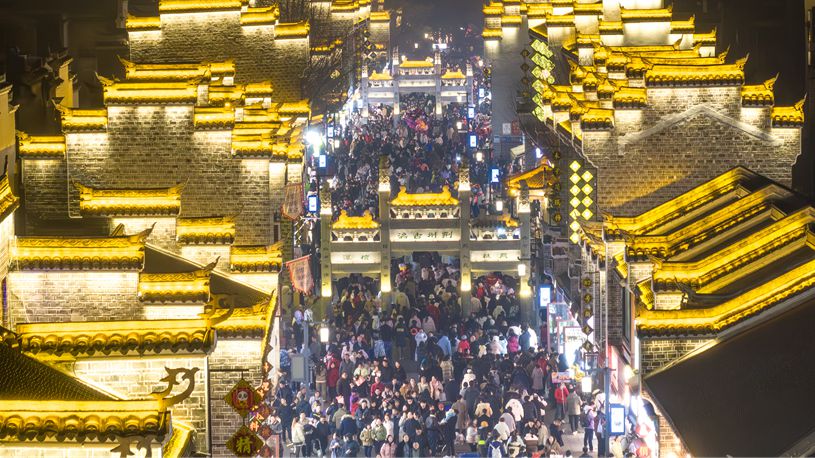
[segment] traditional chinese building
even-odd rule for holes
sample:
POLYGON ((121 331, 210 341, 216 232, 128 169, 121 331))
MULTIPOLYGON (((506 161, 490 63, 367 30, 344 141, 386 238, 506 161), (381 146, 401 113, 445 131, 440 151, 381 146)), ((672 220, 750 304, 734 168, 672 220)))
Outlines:
MULTIPOLYGON (((232 455, 235 447, 259 451, 253 432, 240 428, 254 420, 261 394, 268 391, 276 373, 278 275, 285 259, 291 258, 291 225, 278 217, 285 184, 301 182, 304 130, 311 115, 308 102, 299 98, 299 49, 308 62, 308 24, 279 24, 276 7, 249 5, 167 0, 159 2, 159 16, 128 19, 132 56, 121 59, 123 77, 100 77, 103 105, 91 109, 59 104, 59 134, 39 135, 20 132, 16 137, 21 174, 16 188, 5 175, 0 186, 0 277, 5 292, 1 317, 3 332, 0 385, 0 456, 37 456, 56 448, 70 449, 71 456, 146 456, 232 455), (40 390, 20 388, 40 374, 49 385, 40 390), (238 32, 247 42, 234 39, 238 32)), ((12 117, 15 108, 2 99, 0 116, 12 117)))
MULTIPOLYGON (((657 206, 739 165, 788 187, 792 185, 792 167, 801 151, 802 105, 776 106, 773 91, 775 79, 752 82, 745 81, 746 56, 733 56, 717 48, 715 31, 697 31, 693 17, 675 17, 670 5, 660 0, 601 2, 564 1, 491 3, 485 10, 485 39, 503 41, 506 29, 526 24, 532 44, 524 57, 529 111, 520 115, 553 166, 552 174, 560 179, 552 186, 544 215, 552 242, 545 252, 571 253, 544 264, 544 272, 567 294, 589 340, 601 343, 607 342, 618 346, 622 318, 612 309, 607 316, 597 305, 620 303, 623 290, 603 266, 582 260, 569 244, 579 242, 581 222, 597 220, 603 213, 630 218, 657 206)), ((621 349, 625 361, 634 361, 628 349, 621 349)))
POLYGON ((643 430, 657 429, 659 455, 716 456, 746 454, 772 455, 805 454, 811 447, 811 432, 815 423, 805 415, 776 419, 778 433, 764 435, 765 418, 778 402, 796 402, 802 381, 798 378, 815 372, 815 365, 808 356, 802 325, 815 311, 815 252, 812 245, 815 210, 810 201, 782 184, 738 166, 666 202, 636 216, 605 215, 602 222, 583 222, 579 228, 584 266, 594 266, 602 284, 621 285, 621 295, 610 290, 600 305, 609 309, 608 336, 620 358, 613 364, 619 371, 612 378, 612 391, 620 400, 636 395, 642 378, 642 395, 653 402, 654 410, 642 411, 653 416, 654 424, 641 417, 643 430), (739 427, 713 427, 724 423, 738 405, 739 427), (767 388, 774 393, 766 402, 755 395, 767 388), (623 368, 626 364, 640 372, 637 378, 623 368), (781 376, 786 369, 795 371, 781 376))

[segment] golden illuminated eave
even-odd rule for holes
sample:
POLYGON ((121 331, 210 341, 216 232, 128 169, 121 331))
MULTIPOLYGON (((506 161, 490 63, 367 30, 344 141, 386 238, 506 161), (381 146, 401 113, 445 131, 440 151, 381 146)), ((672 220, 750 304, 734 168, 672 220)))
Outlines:
POLYGON ((772 123, 773 127, 799 127, 803 126, 805 120, 804 107, 805 99, 803 99, 793 106, 775 106, 772 108, 771 115, 772 123))
POLYGON ((395 198, 391 202, 391 206, 405 206, 412 207, 435 206, 458 206, 460 201, 452 196, 449 189, 446 185, 440 193, 430 193, 408 194, 404 186, 395 198))
POLYGON ((307 38, 310 30, 310 26, 308 21, 300 21, 302 22, 290 23, 278 23, 275 27, 275 38, 291 39, 300 38, 307 38))
POLYGON ((245 11, 241 13, 240 22, 244 25, 252 25, 257 26, 266 25, 271 26, 275 25, 279 17, 279 8, 275 5, 267 7, 253 8, 249 8, 245 11))
POLYGON ((204 303, 209 300, 210 270, 199 270, 191 272, 171 273, 139 273, 138 297, 140 301, 151 303, 184 303, 188 302, 199 303, 204 303))
POLYGON ((125 79, 129 82, 185 82, 225 76, 235 76, 235 66, 234 61, 230 60, 209 63, 205 62, 198 64, 182 64, 178 63, 168 64, 150 64, 134 63, 120 57, 119 59, 125 71, 125 79))
POLYGON ((96 109, 79 109, 67 108, 57 104, 55 106, 61 115, 61 127, 64 132, 86 132, 103 131, 107 128, 108 120, 106 108, 96 109))
POLYGON ((426 60, 405 60, 399 63, 399 66, 403 68, 430 68, 434 67, 434 63, 431 58, 426 60))
POLYGON ((11 249, 13 267, 19 270, 140 270, 143 266, 145 240, 150 230, 135 235, 103 237, 17 237, 12 244, 11 249))
POLYGON ((815 260, 805 263, 769 281, 757 284, 746 292, 713 307, 664 311, 639 309, 636 323, 640 335, 672 335, 717 333, 737 323, 760 313, 786 300, 815 286, 815 260))
POLYGON ((369 80, 374 81, 389 81, 393 79, 393 78, 390 74, 386 73, 381 73, 374 71, 368 78, 369 80))
POLYGON ((498 3, 492 3, 494 4, 484 6, 482 9, 483 14, 486 16, 498 17, 504 14, 504 8, 502 4, 498 3))
POLYGON ((230 270, 234 272, 279 272, 282 264, 282 243, 277 243, 273 245, 237 246, 233 245, 230 249, 230 270))
POLYGON ((184 320, 100 321, 19 324, 17 328, 21 351, 40 357, 103 357, 131 355, 190 353, 208 353, 215 345, 215 335, 207 319, 186 319, 184 320))
POLYGON ((196 82, 117 82, 98 77, 103 84, 104 98, 105 104, 195 104, 198 97, 198 86, 196 82))
POLYGON ((581 125, 581 129, 586 130, 606 130, 614 127, 614 110, 610 109, 596 108, 591 108, 580 116, 581 125))
POLYGON ((311 115, 310 104, 309 100, 301 100, 294 102, 288 102, 282 103, 277 106, 277 112, 282 116, 291 116, 299 118, 304 118, 308 119, 311 115))
POLYGON ((447 71, 447 72, 443 74, 441 78, 444 79, 464 79, 467 77, 460 71, 447 71))
POLYGON ((160 16, 139 17, 128 15, 125 24, 126 30, 130 32, 143 31, 149 31, 160 30, 161 26, 160 16))
POLYGON ((667 22, 672 20, 672 5, 666 8, 652 9, 631 9, 620 7, 620 16, 623 22, 667 22))
POLYGON ((6 172, 0 179, 0 221, 4 221, 11 213, 19 207, 20 203, 20 199, 12 192, 9 181, 8 175, 6 172))
POLYGON ((169 441, 164 446, 162 452, 162 458, 182 458, 189 453, 189 446, 192 440, 193 432, 194 430, 192 426, 177 420, 172 420, 172 434, 169 441))
POLYGON ((79 203, 80 213, 84 216, 169 216, 178 215, 180 210, 182 185, 165 188, 137 189, 105 189, 88 187, 76 182, 75 186, 79 193, 79 203))
POLYGON ((18 132, 18 151, 21 157, 25 159, 61 159, 65 157, 66 147, 64 136, 30 136, 22 132, 18 132))
POLYGON ((244 0, 160 0, 158 8, 160 13, 182 13, 205 12, 230 11, 234 10, 239 11, 247 2, 244 0))
POLYGON ((235 116, 234 109, 221 107, 195 107, 193 115, 194 124, 196 128, 205 129, 228 129, 235 123, 235 116))
POLYGON ((698 85, 700 84, 721 86, 732 85, 741 85, 744 81, 744 66, 745 60, 741 60, 733 64, 690 66, 664 65, 655 65, 645 73, 645 82, 648 87, 671 86, 698 85))
POLYGON ((744 106, 772 106, 774 103, 774 95, 773 90, 777 75, 776 76, 766 81, 762 84, 754 85, 744 85, 741 92, 742 104, 744 106))
POLYGON ((108 443, 112 448, 120 437, 155 437, 160 443, 169 430, 170 413, 161 405, 161 401, 155 400, 120 401, 72 401, 50 400, 27 400, 4 400, 0 405, 0 443, 14 443, 27 442, 36 448, 47 440, 72 443, 108 443))
MULTIPOLYGON (((235 308, 224 321, 216 315, 211 317, 218 334, 219 338, 246 338, 250 339, 261 338, 267 339, 274 310, 274 304, 271 300, 267 299, 251 307, 235 308)), ((217 309, 215 313, 220 312, 217 309)))
POLYGON ((371 22, 389 22, 391 18, 390 11, 375 11, 370 13, 369 18, 371 22))
POLYGON ((230 216, 222 217, 207 217, 185 218, 178 218, 176 228, 176 238, 179 243, 186 244, 230 244, 234 241, 236 233, 235 218, 230 216))
POLYGON ((528 188, 532 190, 536 190, 545 189, 553 184, 557 181, 556 177, 552 174, 552 167, 545 163, 543 163, 535 168, 525 172, 509 177, 506 181, 507 188, 511 190, 519 190, 522 181, 526 181, 528 188))
POLYGON ((332 229, 346 229, 350 230, 357 229, 379 229, 379 223, 373 219, 373 217, 370 212, 366 210, 362 216, 349 216, 345 210, 341 210, 340 214, 336 221, 332 223, 332 229))

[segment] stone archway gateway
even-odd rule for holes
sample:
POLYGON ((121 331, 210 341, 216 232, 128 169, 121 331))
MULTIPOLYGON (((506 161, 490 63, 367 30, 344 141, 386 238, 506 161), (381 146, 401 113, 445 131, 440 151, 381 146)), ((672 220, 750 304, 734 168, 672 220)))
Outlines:
POLYGON ((469 311, 472 276, 496 272, 512 274, 519 277, 522 317, 527 320, 533 320, 535 315, 532 311, 532 293, 529 283, 531 273, 530 218, 529 189, 524 182, 516 198, 517 218, 505 216, 501 219, 475 221, 471 220, 469 170, 465 162, 460 168, 456 196, 446 187, 439 193, 409 194, 403 189, 391 200, 387 157, 380 158, 379 175, 379 219, 366 212, 363 216, 349 216, 343 212, 333 223, 331 196, 326 185, 321 191, 321 245, 325 253, 321 258, 321 298, 323 307, 328 307, 333 294, 332 278, 357 273, 379 276, 383 304, 391 303, 391 259, 418 251, 431 251, 458 257, 460 261, 461 277, 459 288, 465 313, 469 311))
POLYGON ((394 48, 390 71, 376 72, 369 73, 367 65, 363 65, 361 77, 359 99, 363 117, 367 116, 369 107, 377 105, 393 106, 395 115, 399 115, 400 96, 412 93, 422 93, 435 97, 435 115, 441 115, 443 107, 451 103, 467 104, 472 100, 473 75, 472 67, 468 63, 464 73, 458 70, 445 69, 442 63, 440 52, 436 52, 434 58, 423 60, 400 60, 398 49, 394 48))

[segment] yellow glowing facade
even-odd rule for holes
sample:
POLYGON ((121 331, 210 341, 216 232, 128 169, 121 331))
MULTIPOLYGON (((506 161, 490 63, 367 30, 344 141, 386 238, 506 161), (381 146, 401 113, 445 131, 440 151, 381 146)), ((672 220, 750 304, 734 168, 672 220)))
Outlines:
POLYGON ((181 194, 184 185, 178 185, 166 188, 144 189, 102 189, 85 186, 79 183, 74 184, 80 195, 79 204, 81 214, 91 216, 113 216, 176 215, 180 212, 181 194))
POLYGON ((236 234, 235 220, 234 217, 203 217, 201 218, 178 218, 176 226, 176 238, 179 243, 190 244, 230 244, 234 241, 236 234))
POLYGON ((60 158, 64 157, 66 148, 64 136, 30 136, 23 133, 18 133, 18 150, 21 156, 28 158, 60 158))
POLYGON ((459 206, 459 201, 451 195, 449 188, 445 186, 441 193, 430 193, 408 194, 404 186, 395 198, 391 202, 392 206, 420 207, 433 206, 459 206))
POLYGON ((210 295, 210 270, 199 270, 198 271, 177 273, 149 273, 141 272, 139 276, 138 297, 141 302, 208 302, 210 295))
POLYGON ((232 246, 230 252, 230 270, 237 272, 275 272, 280 270, 282 265, 282 242, 277 244, 266 246, 232 246))
POLYGON ((342 210, 336 221, 332 223, 332 228, 337 229, 379 229, 379 223, 373 219, 373 217, 369 211, 365 211, 362 216, 349 216, 345 210, 342 210))
POLYGON ((94 269, 109 270, 140 270, 143 264, 145 240, 150 231, 132 235, 119 235, 107 237, 19 237, 13 242, 11 250, 11 260, 19 269, 72 270, 94 269))
POLYGON ((665 335, 712 335, 815 287, 815 209, 790 190, 743 168, 736 168, 680 196, 636 217, 615 217, 607 214, 603 224, 582 222, 577 227, 580 238, 588 249, 597 254, 617 250, 614 260, 619 277, 629 282, 638 299, 636 326, 641 337, 665 335))

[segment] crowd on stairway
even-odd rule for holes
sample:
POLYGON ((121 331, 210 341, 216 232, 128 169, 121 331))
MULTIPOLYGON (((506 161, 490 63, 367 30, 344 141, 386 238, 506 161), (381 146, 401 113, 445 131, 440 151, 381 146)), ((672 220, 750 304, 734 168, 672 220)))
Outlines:
MULTIPOLYGON (((380 457, 458 456, 459 452, 476 456, 568 456, 564 437, 583 432, 586 457, 593 452, 604 427, 601 400, 567 385, 553 383, 551 374, 568 370, 565 356, 546 350, 539 331, 527 325, 522 319, 515 294, 516 278, 494 274, 481 277, 475 281, 469 305, 462 307, 457 291, 460 278, 456 265, 443 263, 440 256, 429 254, 415 262, 401 262, 397 268, 393 304, 382 306, 371 279, 353 276, 343 281, 334 307, 330 341, 322 344, 313 333, 308 345, 322 382, 310 390, 283 377, 276 394, 271 421, 296 455, 343 457, 357 456, 380 457)), ((609 451, 615 456, 623 456, 620 446, 609 451)))

